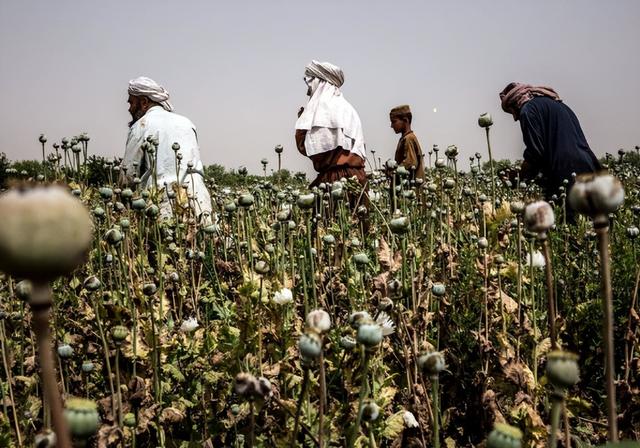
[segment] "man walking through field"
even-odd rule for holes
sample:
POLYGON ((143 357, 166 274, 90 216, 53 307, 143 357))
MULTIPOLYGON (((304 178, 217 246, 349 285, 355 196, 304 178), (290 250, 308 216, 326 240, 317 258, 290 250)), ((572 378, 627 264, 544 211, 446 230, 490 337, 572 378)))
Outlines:
POLYGON ((306 108, 300 109, 295 127, 295 135, 296 145, 300 153, 310 158, 318 175, 310 186, 316 186, 321 183, 330 183, 340 179, 355 176, 362 185, 366 184, 365 163, 365 145, 361 122, 356 110, 344 97, 340 89, 344 82, 344 75, 342 69, 328 62, 313 61, 306 66, 304 80, 307 86, 307 94, 309 98, 306 108))
POLYGON ((129 81, 128 94, 129 111, 132 116, 123 163, 126 172, 125 181, 129 182, 136 177, 140 179, 142 188, 150 189, 156 186, 161 191, 161 216, 166 217, 173 215, 176 207, 192 208, 195 215, 204 221, 209 220, 212 211, 210 195, 204 184, 203 171, 195 126, 189 119, 173 112, 173 107, 169 100, 169 93, 152 79, 145 77, 140 77, 129 81), (145 146, 149 138, 157 144, 157 153, 151 155, 145 146), (175 199, 173 207, 168 192, 175 192, 175 199))

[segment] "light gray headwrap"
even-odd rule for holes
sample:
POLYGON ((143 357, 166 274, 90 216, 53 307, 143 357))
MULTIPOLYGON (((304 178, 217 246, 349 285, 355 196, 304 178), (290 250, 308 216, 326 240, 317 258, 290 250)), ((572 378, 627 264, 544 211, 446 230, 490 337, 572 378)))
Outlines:
POLYGON ((148 77, 142 76, 129 81, 128 93, 133 96, 144 96, 161 105, 165 110, 170 112, 173 111, 173 107, 169 101, 169 94, 167 90, 148 77))
POLYGON ((341 68, 328 62, 321 62, 314 60, 310 64, 305 67, 305 76, 315 77, 328 82, 337 87, 341 87, 344 83, 344 74, 341 68))

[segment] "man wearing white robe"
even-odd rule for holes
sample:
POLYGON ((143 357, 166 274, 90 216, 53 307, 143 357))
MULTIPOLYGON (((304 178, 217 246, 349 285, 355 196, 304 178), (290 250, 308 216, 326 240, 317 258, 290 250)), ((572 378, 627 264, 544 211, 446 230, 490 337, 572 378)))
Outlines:
POLYGON ((173 107, 169 101, 169 92, 148 77, 140 77, 130 81, 128 90, 129 96, 129 111, 132 116, 123 163, 126 173, 125 181, 128 182, 137 177, 141 180, 141 188, 150 189, 157 185, 158 190, 162 190, 162 201, 159 205, 162 217, 170 217, 174 213, 168 194, 169 190, 175 192, 178 199, 184 196, 184 190, 178 186, 185 186, 190 206, 202 222, 210 221, 212 209, 210 195, 204 184, 203 170, 195 125, 187 118, 173 112, 173 107), (153 158, 143 149, 143 145, 149 138, 158 144, 153 158), (181 158, 178 166, 175 158, 179 154, 181 158))
POLYGON ((328 62, 313 61, 305 67, 305 81, 309 98, 306 108, 301 108, 295 126, 295 139, 297 148, 300 153, 310 158, 318 175, 310 186, 316 186, 322 183, 330 183, 343 178, 350 178, 355 176, 363 186, 366 182, 365 165, 366 153, 364 137, 360 118, 354 107, 346 100, 340 89, 344 82, 344 74, 341 68, 328 62))

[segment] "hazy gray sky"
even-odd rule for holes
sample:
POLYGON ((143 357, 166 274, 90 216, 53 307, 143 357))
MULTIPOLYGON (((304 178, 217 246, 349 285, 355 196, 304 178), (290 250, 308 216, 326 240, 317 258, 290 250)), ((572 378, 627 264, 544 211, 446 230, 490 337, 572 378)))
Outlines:
POLYGON ((640 144, 640 0, 452 1, 320 1, 285 0, 220 2, 212 0, 186 1, 1 0, 0 5, 0 85, 2 90, 0 150, 13 159, 39 158, 38 134, 44 132, 51 142, 86 131, 91 136, 90 151, 105 155, 123 154, 128 120, 126 88, 128 80, 142 74, 154 78, 168 89, 177 112, 187 116, 197 125, 204 164, 217 162, 235 168, 245 164, 253 173, 261 170, 260 159, 267 156, 275 166, 274 145, 285 145, 283 167, 310 171, 310 163, 296 152, 292 132, 298 108, 306 102, 303 68, 312 59, 331 61, 344 69, 346 81, 342 91, 361 115, 367 146, 384 159, 392 157, 398 137, 389 129, 388 109, 400 103, 410 103, 414 112, 414 128, 426 152, 435 143, 442 148, 455 143, 465 157, 479 151, 486 153, 484 133, 476 124, 478 115, 486 111, 493 115, 492 143, 497 158, 519 158, 523 149, 519 126, 500 109, 497 93, 511 80, 552 85, 577 114, 593 150, 599 155, 640 144))

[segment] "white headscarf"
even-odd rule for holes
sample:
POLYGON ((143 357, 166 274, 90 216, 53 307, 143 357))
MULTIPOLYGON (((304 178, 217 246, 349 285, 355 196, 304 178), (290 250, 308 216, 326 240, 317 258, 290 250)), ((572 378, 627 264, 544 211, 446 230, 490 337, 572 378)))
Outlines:
POLYGON ((305 76, 315 77, 328 82, 340 88, 344 83, 344 74, 341 68, 328 62, 319 62, 313 59, 312 62, 305 67, 305 76))
POLYGON ((167 111, 172 112, 173 108, 172 104, 168 101, 169 97, 168 91, 153 80, 147 77, 142 76, 129 81, 128 93, 133 96, 144 96, 159 104, 167 111))
POLYGON ((339 88, 344 82, 344 74, 340 68, 328 62, 319 62, 314 60, 305 68, 305 75, 316 79, 311 82, 312 94, 305 109, 296 122, 295 128, 308 131, 305 140, 306 155, 310 156, 334 150, 339 146, 346 150, 357 154, 364 159, 365 155, 365 147, 362 127, 360 119, 355 109, 344 97, 339 88))

